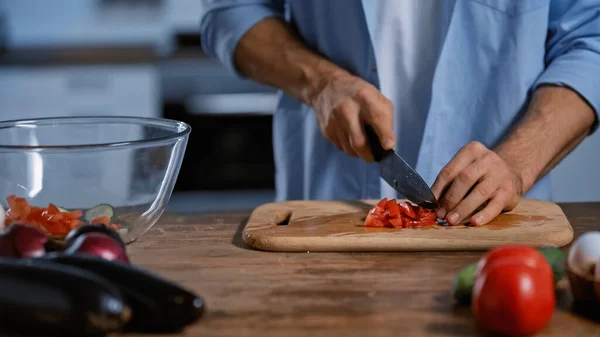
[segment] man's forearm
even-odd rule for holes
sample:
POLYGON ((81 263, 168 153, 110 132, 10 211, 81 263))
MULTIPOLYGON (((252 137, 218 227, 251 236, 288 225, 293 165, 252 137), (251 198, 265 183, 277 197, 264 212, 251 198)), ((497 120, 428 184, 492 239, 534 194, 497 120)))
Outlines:
POLYGON ((310 103, 311 98, 321 87, 325 85, 328 78, 338 73, 347 73, 346 71, 306 47, 294 32, 291 26, 284 21, 274 18, 268 18, 258 23, 245 34, 240 41, 234 53, 235 63, 241 72, 255 81, 261 83, 279 88, 291 96, 305 103, 310 103))
POLYGON ((535 93, 532 101, 523 119, 517 126, 495 150, 521 177, 523 181, 523 192, 529 190, 539 179, 545 175, 579 144, 585 139, 595 118, 594 112, 589 104, 575 92, 569 88, 552 86, 541 86, 535 93))

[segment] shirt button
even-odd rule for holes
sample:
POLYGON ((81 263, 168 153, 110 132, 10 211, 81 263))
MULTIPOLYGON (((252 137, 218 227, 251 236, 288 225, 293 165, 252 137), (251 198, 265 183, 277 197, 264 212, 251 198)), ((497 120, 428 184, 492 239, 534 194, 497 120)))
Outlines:
POLYGON ((371 70, 373 72, 377 72, 377 67, 374 63, 374 65, 372 65, 371 70))

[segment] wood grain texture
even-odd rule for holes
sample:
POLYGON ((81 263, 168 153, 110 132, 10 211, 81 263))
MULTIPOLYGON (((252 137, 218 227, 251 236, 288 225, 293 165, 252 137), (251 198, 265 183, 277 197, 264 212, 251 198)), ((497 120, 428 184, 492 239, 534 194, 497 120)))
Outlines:
MULTIPOLYGON (((468 307, 458 307, 453 303, 450 291, 452 279, 459 270, 482 256, 482 252, 383 252, 285 253, 256 251, 244 245, 241 234, 250 212, 164 215, 158 224, 136 242, 127 247, 132 262, 179 283, 204 297, 207 304, 206 314, 201 320, 177 336, 243 336, 247 337, 346 336, 404 336, 419 337, 486 336, 477 327, 468 307)), ((550 325, 535 337, 574 336, 600 336, 600 324, 574 314, 571 310, 571 299, 567 288, 561 288, 557 307, 550 325)), ((587 231, 600 230, 600 203, 584 204, 560 204, 574 229, 576 238, 587 231)), ((566 253, 568 246, 562 248, 566 253)))
POLYGON ((369 228, 362 226, 369 209, 376 204, 377 200, 366 201, 295 201, 267 204, 259 207, 253 212, 243 233, 244 242, 255 249, 271 251, 303 252, 332 251, 460 251, 483 250, 503 244, 518 243, 536 246, 550 246, 561 247, 571 242, 573 235, 573 229, 560 207, 554 203, 534 200, 522 200, 513 211, 502 214, 488 225, 478 227, 438 225, 416 229, 369 228), (288 225, 278 225, 288 217, 288 225))

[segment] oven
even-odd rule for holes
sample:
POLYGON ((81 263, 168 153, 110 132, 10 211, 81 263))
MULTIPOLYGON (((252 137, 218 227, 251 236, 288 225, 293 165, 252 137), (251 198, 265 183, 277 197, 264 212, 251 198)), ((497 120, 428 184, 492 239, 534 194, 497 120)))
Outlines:
POLYGON ((163 104, 162 109, 164 117, 183 121, 191 125, 192 131, 182 166, 175 188, 171 209, 177 211, 188 210, 251 209, 261 204, 274 200, 274 177, 275 173, 272 144, 272 117, 277 101, 277 93, 275 89, 233 76, 213 58, 201 56, 196 52, 186 52, 184 47, 170 57, 168 62, 162 62, 160 71, 163 96, 163 104))

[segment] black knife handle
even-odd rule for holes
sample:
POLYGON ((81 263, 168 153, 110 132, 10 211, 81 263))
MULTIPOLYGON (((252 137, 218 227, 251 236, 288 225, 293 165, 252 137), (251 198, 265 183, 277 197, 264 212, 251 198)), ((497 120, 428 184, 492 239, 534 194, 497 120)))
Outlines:
POLYGON ((389 152, 389 150, 385 150, 382 146, 378 136, 370 124, 365 124, 365 131, 366 135, 374 160, 377 162, 381 161, 385 155, 389 152))

